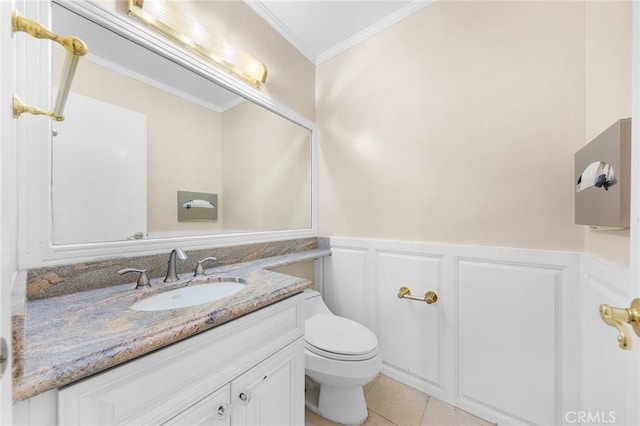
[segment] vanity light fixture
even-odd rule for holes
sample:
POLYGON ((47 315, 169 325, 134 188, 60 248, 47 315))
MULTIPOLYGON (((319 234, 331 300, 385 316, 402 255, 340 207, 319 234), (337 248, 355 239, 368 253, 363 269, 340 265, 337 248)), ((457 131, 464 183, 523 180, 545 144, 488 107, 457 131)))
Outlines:
POLYGON ((222 36, 206 28, 202 24, 187 16, 169 1, 163 0, 129 0, 128 15, 149 26, 179 44, 191 50, 201 56, 223 67, 256 86, 266 82, 267 72, 266 66, 247 53, 234 47, 222 36))

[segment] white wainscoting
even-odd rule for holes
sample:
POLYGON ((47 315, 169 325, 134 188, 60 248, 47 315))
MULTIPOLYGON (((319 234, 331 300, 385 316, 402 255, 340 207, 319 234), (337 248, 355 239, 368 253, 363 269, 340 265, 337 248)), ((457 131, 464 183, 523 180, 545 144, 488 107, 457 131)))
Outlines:
POLYGON ((488 420, 502 424, 564 424, 565 412, 578 410, 578 366, 580 253, 347 238, 332 238, 331 242, 332 256, 323 262, 323 289, 325 300, 334 313, 363 323, 377 334, 384 361, 383 373, 488 420), (422 295, 428 290, 437 291, 439 301, 433 305, 396 298, 400 286, 408 286, 414 295, 422 295))
POLYGON ((561 357, 561 334, 556 327, 561 322, 562 270, 539 265, 528 266, 473 260, 458 260, 458 392, 459 396, 490 408, 502 411, 524 422, 546 425, 554 423, 560 396, 556 393, 561 384, 558 361, 561 357))
POLYGON ((599 421, 593 421, 589 423, 610 423, 622 425, 631 425, 628 409, 633 405, 637 405, 639 401, 629 401, 627 385, 638 386, 629 375, 631 361, 638 363, 638 348, 640 341, 634 333, 629 325, 625 325, 631 335, 632 343, 635 347, 632 353, 618 348, 617 338, 618 334, 617 330, 604 324, 599 315, 599 305, 603 303, 618 307, 628 307, 630 301, 629 294, 629 272, 589 254, 584 254, 582 260, 580 354, 580 411, 586 419, 590 415, 592 420, 597 417, 599 421))
POLYGON ((369 326, 368 304, 366 296, 369 292, 366 284, 370 282, 369 273, 369 267, 367 267, 367 251, 360 249, 343 249, 335 247, 332 251, 332 256, 326 260, 323 276, 324 283, 323 290, 323 297, 328 306, 332 308, 333 312, 340 312, 340 315, 369 326), (332 283, 342 283, 345 285, 326 285, 327 282, 332 283))
POLYGON ((383 251, 378 251, 377 256, 378 296, 378 334, 380 346, 386 363, 398 367, 402 367, 406 373, 420 377, 427 383, 438 388, 443 388, 442 373, 442 355, 444 328, 442 304, 436 303, 430 306, 423 303, 396 298, 400 284, 410 288, 413 295, 422 296, 429 290, 442 294, 441 287, 442 280, 443 260, 440 256, 383 251), (407 351, 407 336, 415 342, 407 351))

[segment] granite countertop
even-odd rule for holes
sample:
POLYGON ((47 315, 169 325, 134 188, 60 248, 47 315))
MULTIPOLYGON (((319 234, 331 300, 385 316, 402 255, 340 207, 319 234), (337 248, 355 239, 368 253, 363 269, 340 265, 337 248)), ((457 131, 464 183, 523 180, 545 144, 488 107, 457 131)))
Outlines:
POLYGON ((331 255, 329 249, 317 248, 308 250, 205 270, 207 276, 238 278, 246 282, 246 287, 237 293, 217 301, 175 310, 145 312, 128 309, 132 304, 146 297, 184 286, 193 279, 192 274, 181 274, 179 282, 163 283, 161 279, 152 279, 150 288, 135 290, 135 283, 131 283, 60 296, 24 302, 24 313, 15 317, 23 320, 24 335, 22 340, 14 338, 14 400, 23 400, 48 390, 60 387, 224 323, 298 293, 313 284, 307 280, 267 270, 268 269, 331 255))

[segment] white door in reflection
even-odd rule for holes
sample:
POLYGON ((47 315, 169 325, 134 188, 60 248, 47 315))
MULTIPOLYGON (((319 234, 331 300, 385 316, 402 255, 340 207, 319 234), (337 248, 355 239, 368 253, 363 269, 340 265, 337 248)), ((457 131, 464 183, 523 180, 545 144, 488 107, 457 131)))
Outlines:
POLYGON ((147 233, 147 183, 146 158, 147 122, 146 115, 75 93, 70 93, 65 112, 66 120, 52 125, 58 134, 52 141, 53 172, 52 177, 53 205, 53 235, 55 244, 84 243, 106 241, 122 241, 138 232, 147 233))

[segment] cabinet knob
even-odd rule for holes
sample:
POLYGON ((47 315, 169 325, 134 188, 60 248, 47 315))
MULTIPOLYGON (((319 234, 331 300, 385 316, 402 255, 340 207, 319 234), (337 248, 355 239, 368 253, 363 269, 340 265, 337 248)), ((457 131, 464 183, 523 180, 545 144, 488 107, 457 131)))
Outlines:
POLYGON ((218 407, 217 413, 218 417, 223 418, 228 416, 229 414, 229 410, 227 404, 223 404, 218 407))
POLYGON ((243 392, 239 394, 239 399, 246 404, 247 404, 251 401, 252 395, 251 393, 247 391, 248 392, 243 392))

